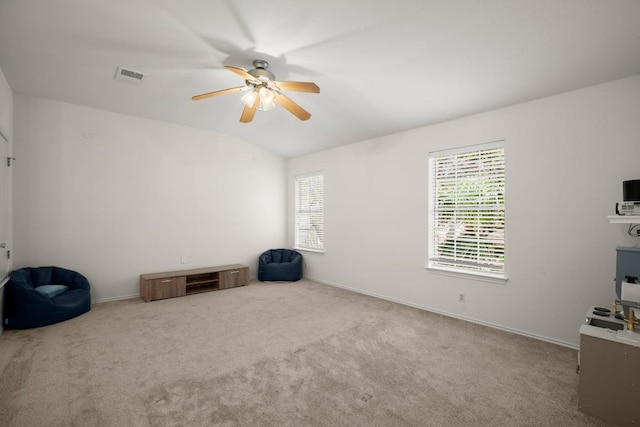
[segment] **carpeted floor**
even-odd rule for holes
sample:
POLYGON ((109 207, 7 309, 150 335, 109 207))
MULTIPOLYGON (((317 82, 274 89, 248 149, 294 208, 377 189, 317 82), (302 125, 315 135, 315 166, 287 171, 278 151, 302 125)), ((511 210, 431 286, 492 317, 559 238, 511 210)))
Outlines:
POLYGON ((6 330, 0 338, 0 426, 263 426, 604 426, 608 425, 577 411, 577 351, 304 280, 296 283, 254 283, 245 287, 147 303, 135 299, 94 305, 89 313, 63 323, 30 330, 6 330))

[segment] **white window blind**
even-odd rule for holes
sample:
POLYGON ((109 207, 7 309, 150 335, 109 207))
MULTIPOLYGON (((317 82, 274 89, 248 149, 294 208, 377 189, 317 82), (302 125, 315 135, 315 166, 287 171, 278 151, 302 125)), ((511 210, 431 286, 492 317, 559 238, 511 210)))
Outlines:
POLYGON ((444 152, 429 153, 429 184, 430 194, 428 267, 457 272, 464 272, 499 278, 505 278, 505 246, 505 150, 501 143, 493 143, 444 152))
POLYGON ((295 238, 295 248, 316 251, 324 251, 324 193, 323 172, 309 174, 296 177, 295 193, 296 203, 295 238))

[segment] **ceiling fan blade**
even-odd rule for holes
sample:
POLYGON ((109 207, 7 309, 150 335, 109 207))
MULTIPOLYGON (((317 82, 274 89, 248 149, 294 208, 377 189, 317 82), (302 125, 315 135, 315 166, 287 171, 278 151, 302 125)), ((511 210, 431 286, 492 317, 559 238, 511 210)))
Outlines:
POLYGON ((320 89, 315 83, 309 82, 280 81, 275 81, 276 84, 280 90, 313 93, 320 93, 320 89))
POLYGON ((192 100, 199 100, 215 96, 231 93, 237 92, 242 90, 247 86, 242 86, 240 87, 230 88, 222 90, 207 93, 198 95, 192 97, 192 100))
POLYGON ((227 69, 242 77, 246 80, 255 81, 259 80, 257 79, 246 71, 240 68, 231 66, 223 66, 227 69))
POLYGON ((255 115, 255 113, 258 107, 260 102, 260 98, 256 97, 252 106, 245 106, 241 115, 240 120, 241 123, 248 123, 252 121, 255 115))
POLYGON ((311 116, 311 114, 305 110, 300 106, 292 100, 286 96, 280 93, 276 93, 275 101, 284 108, 293 114, 301 120, 308 120, 311 116))

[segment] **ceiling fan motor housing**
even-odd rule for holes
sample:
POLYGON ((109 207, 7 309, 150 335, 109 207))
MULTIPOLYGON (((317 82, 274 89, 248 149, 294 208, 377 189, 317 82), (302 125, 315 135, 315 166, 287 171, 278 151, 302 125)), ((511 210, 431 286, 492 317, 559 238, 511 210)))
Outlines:
POLYGON ((271 81, 275 80, 275 75, 267 70, 268 66, 268 62, 263 60, 254 60, 253 63, 255 69, 247 71, 249 74, 253 76, 262 81, 267 80, 271 80, 271 81))

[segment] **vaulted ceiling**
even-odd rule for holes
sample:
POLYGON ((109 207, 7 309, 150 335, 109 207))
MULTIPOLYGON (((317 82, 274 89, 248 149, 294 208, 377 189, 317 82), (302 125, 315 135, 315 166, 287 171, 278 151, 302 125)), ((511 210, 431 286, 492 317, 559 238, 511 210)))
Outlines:
POLYGON ((327 0, 316 2, 293 0, 81 0, 0 0, 0 66, 14 92, 237 135, 287 158, 371 138, 634 75, 640 74, 640 1, 636 0, 384 0, 327 0), (223 68, 225 64, 251 70, 253 59, 265 59, 278 80, 313 81, 321 88, 321 94, 286 93, 312 115, 310 120, 302 122, 282 108, 257 113, 252 124, 239 123, 242 92, 192 102, 192 95, 243 85, 243 79, 223 68), (119 65, 145 74, 140 86, 113 79, 119 65))

